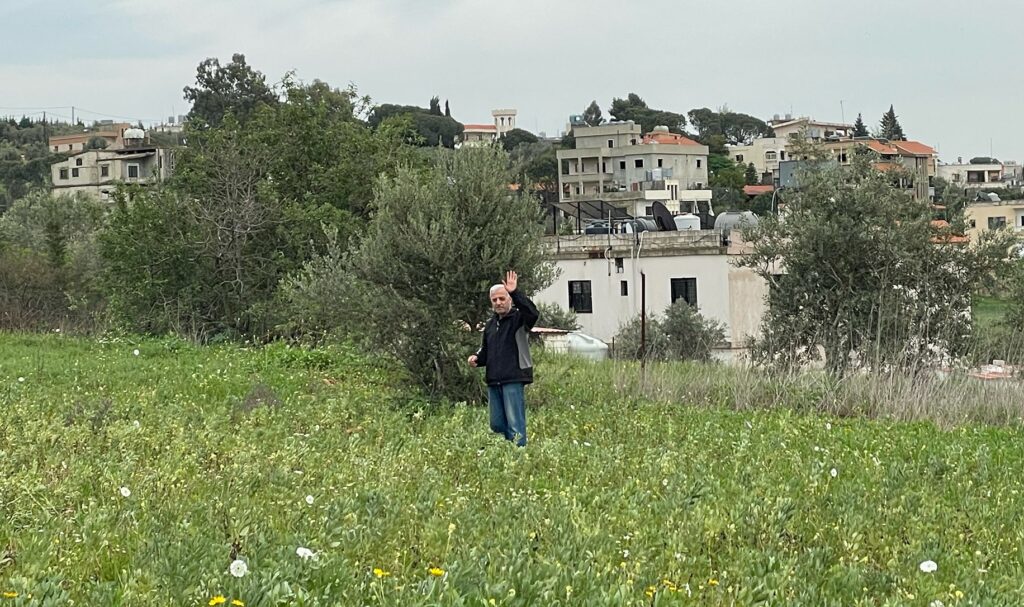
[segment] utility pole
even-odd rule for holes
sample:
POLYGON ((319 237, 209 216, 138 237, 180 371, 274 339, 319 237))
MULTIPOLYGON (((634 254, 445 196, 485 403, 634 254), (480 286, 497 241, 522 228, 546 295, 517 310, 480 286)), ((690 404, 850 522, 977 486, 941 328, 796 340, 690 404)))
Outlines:
POLYGON ((75 120, 75 107, 71 105, 71 120, 72 126, 76 125, 77 124, 75 120))
POLYGON ((641 270, 641 355, 641 369, 645 368, 647 355, 646 346, 646 278, 645 273, 641 270))

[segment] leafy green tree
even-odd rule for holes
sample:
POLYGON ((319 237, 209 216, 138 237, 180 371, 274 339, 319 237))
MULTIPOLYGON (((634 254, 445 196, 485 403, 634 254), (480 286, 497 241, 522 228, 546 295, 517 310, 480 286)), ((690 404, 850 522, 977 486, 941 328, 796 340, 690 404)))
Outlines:
POLYGON ((464 129, 463 125, 450 117, 432 113, 427 109, 415 106, 406 106, 390 104, 381 104, 373 108, 369 113, 367 121, 374 130, 390 118, 404 118, 410 121, 414 135, 409 142, 419 146, 436 147, 440 145, 447 148, 453 148, 464 129))
POLYGON ((894 141, 907 139, 898 121, 892 104, 889 109, 883 116, 880 125, 880 130, 881 138, 894 141))
POLYGON ((503 148, 509 152, 524 144, 533 144, 539 141, 535 135, 523 129, 516 128, 504 133, 501 137, 500 141, 503 148))
POLYGON ((855 155, 849 168, 827 163, 821 149, 798 152, 810 156, 799 176, 800 188, 788 191, 784 219, 769 214, 744 234, 754 249, 739 265, 749 267, 769 283, 768 308, 763 321, 761 335, 753 344, 752 355, 758 363, 795 368, 823 353, 826 369, 839 377, 852 368, 917 370, 928 364, 945 364, 966 354, 971 336, 970 297, 980 280, 1000 265, 1007 245, 998 238, 986 239, 976 248, 953 243, 951 231, 932 228, 930 210, 892 185, 892 175, 874 169, 870 156, 855 155))
POLYGON ((86 143, 84 147, 87 150, 96 150, 103 149, 107 148, 109 144, 108 140, 102 137, 91 137, 86 143))
POLYGON ((760 180, 756 168, 753 163, 748 163, 745 172, 745 180, 747 185, 754 185, 758 184, 760 180))
POLYGON ((44 327, 93 328, 103 304, 102 294, 98 286, 99 260, 96 249, 96 236, 105 219, 104 204, 88 195, 56 196, 46 191, 35 191, 15 203, 0 219, 0 329, 35 329, 44 327))
POLYGON ((188 116, 189 121, 197 128, 206 128, 219 125, 227 113, 231 113, 243 124, 260 105, 275 105, 278 101, 278 96, 266 82, 265 76, 248 65, 244 55, 235 53, 230 62, 222 66, 218 58, 207 58, 198 65, 195 86, 184 86, 184 98, 193 104, 188 116))
POLYGON ((740 166, 729 157, 720 155, 709 155, 708 160, 708 164, 709 182, 711 186, 729 188, 741 191, 746 183, 745 172, 744 168, 740 166))
POLYGON ((291 315, 294 323, 364 336, 373 346, 398 358, 429 395, 461 400, 480 397, 479 377, 467 368, 465 357, 479 345, 478 329, 488 317, 487 290, 510 267, 520 272, 521 285, 528 293, 548 285, 553 273, 545 259, 540 240, 542 229, 538 206, 532 198, 510 191, 509 156, 495 145, 439 154, 435 165, 427 171, 401 169, 394 179, 383 179, 378 183, 373 220, 349 257, 335 250, 335 259, 317 257, 283 286, 282 298, 288 308, 306 313, 306 317, 291 315), (330 311, 334 309, 347 311, 343 317, 330 311))
POLYGON ((711 137, 720 136, 724 138, 724 142, 729 145, 747 145, 755 139, 772 136, 774 131, 765 122, 753 116, 741 113, 733 112, 724 106, 718 112, 705 108, 694 109, 687 113, 691 126, 696 130, 698 139, 706 144, 711 137))
POLYGON ((560 329, 568 331, 575 331, 580 329, 578 319, 574 311, 563 308, 557 304, 539 303, 537 305, 541 320, 538 325, 548 328, 560 329))
POLYGON ((610 113, 615 120, 624 121, 631 120, 640 125, 643 133, 649 133, 657 126, 667 126, 670 132, 683 134, 686 126, 686 118, 681 114, 649 108, 644 100, 634 93, 630 93, 625 99, 613 98, 610 113))
POLYGON ((693 360, 710 361, 712 349, 725 342, 725 328, 721 323, 703 317, 695 307, 680 299, 665 309, 663 317, 652 314, 646 320, 646 339, 641 341, 641 320, 638 315, 622 326, 613 340, 614 354, 617 358, 659 360, 693 360))
POLYGON ((582 115, 585 123, 590 126, 598 126, 604 123, 604 119, 600 108, 595 99, 589 105, 584 111, 582 115))
POLYGON ((853 135, 856 137, 867 137, 869 133, 860 113, 859 112, 857 118, 854 124, 854 130, 853 135))

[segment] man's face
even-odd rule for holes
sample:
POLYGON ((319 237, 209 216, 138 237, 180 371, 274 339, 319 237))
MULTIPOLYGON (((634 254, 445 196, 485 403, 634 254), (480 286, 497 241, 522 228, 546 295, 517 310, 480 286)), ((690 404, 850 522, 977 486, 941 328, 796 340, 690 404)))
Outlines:
POLYGON ((493 311, 499 315, 504 315, 510 313, 512 302, 509 294, 504 287, 500 287, 491 291, 490 295, 490 299, 493 311))

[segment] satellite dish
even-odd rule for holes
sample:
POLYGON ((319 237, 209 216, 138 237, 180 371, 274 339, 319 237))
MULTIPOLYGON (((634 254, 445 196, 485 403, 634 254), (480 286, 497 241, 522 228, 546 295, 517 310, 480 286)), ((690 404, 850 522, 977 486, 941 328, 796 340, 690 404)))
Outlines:
POLYGON ((652 205, 652 213, 660 231, 676 231, 676 225, 672 215, 660 201, 655 201, 652 205))

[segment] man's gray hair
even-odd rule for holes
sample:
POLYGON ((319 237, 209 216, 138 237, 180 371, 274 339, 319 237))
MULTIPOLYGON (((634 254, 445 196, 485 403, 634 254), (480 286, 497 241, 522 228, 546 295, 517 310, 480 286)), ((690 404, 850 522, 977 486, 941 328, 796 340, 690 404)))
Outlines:
POLYGON ((489 292, 489 296, 491 296, 499 289, 504 289, 506 288, 504 284, 498 283, 500 284, 495 284, 490 287, 489 292))

